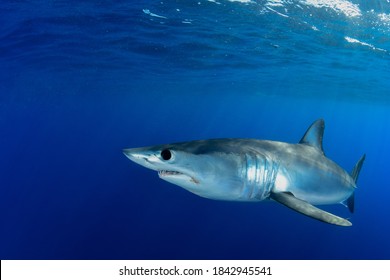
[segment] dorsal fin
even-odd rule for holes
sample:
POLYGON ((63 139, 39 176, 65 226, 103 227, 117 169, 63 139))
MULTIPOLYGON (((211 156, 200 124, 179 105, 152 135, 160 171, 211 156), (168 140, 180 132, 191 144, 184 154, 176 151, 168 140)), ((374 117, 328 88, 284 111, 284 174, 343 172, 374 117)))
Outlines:
POLYGON ((302 144, 308 145, 314 147, 318 149, 324 154, 322 145, 323 135, 325 126, 324 121, 323 119, 320 119, 316 121, 309 127, 299 143, 302 144))

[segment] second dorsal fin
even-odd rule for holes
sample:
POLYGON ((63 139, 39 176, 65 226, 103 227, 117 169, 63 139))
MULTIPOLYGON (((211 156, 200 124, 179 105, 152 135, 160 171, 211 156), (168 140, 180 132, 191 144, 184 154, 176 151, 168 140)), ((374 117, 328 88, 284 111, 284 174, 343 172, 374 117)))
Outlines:
POLYGON ((311 146, 316 148, 322 152, 324 154, 322 145, 323 135, 325 126, 324 121, 323 119, 319 119, 312 124, 311 125, 307 130, 302 138, 299 143, 302 144, 311 146))

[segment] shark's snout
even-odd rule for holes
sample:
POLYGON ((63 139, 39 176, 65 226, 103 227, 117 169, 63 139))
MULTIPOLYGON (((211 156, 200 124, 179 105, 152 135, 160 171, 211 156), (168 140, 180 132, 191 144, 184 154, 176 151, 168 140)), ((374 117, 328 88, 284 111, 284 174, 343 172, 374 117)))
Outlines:
POLYGON ((146 151, 144 150, 146 149, 138 148, 132 148, 128 149, 123 149, 123 153, 131 160, 137 162, 144 160, 147 160, 149 157, 150 159, 151 154, 146 151))
POLYGON ((142 155, 138 153, 137 153, 136 149, 123 149, 123 152, 126 157, 133 161, 136 161, 134 160, 142 158, 142 155))
POLYGON ((123 152, 126 157, 132 161, 147 168, 155 170, 157 169, 155 165, 158 160, 154 154, 146 149, 142 148, 131 148, 129 149, 123 149, 123 152))
POLYGON ((133 156, 134 152, 133 150, 135 149, 124 149, 122 150, 125 155, 130 158, 131 157, 133 156))

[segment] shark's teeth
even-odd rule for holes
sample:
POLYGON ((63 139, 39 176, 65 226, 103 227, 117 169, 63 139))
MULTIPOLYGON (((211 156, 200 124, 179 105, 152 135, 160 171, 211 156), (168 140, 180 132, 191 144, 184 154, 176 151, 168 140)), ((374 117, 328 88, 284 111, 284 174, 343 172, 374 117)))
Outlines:
POLYGON ((178 175, 182 174, 182 173, 175 171, 159 170, 161 171, 158 171, 159 176, 174 175, 178 175))
MULTIPOLYGON (((180 172, 175 171, 159 170, 158 173, 159 176, 162 177, 167 176, 184 175, 186 176, 187 175, 180 172)), ((199 181, 193 177, 188 176, 190 179, 190 181, 196 184, 199 184, 199 181)))

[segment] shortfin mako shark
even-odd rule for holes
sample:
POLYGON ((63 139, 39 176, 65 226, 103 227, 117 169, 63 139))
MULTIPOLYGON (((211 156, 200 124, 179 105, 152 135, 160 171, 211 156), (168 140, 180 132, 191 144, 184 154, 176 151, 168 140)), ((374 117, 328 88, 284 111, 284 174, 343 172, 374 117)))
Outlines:
POLYGON ((324 127, 324 121, 320 118, 310 126, 298 144, 265 140, 247 139, 219 139, 203 140, 122 150, 130 160, 147 168, 157 171, 160 178, 183 188, 199 196, 211 199, 235 201, 256 201, 271 200, 276 201, 302 214, 324 222, 341 226, 352 226, 351 222, 345 219, 313 206, 340 203, 348 207, 352 214, 354 210, 354 192, 356 188, 356 184, 365 156, 363 155, 349 174, 337 164, 325 156, 322 146, 324 127))

